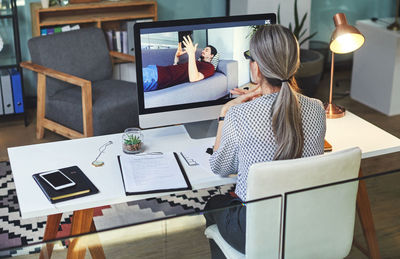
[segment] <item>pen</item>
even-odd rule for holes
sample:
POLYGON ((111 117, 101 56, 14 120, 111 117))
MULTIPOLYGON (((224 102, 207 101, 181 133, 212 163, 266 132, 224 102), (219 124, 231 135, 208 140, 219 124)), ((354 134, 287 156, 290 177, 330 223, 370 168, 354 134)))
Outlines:
POLYGON ((143 153, 133 154, 137 156, 152 155, 163 155, 163 152, 150 152, 146 153, 143 153))

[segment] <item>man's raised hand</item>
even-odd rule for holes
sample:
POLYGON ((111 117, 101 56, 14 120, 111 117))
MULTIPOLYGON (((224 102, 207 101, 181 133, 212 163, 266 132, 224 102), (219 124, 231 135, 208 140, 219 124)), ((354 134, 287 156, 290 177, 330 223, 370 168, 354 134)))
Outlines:
POLYGON ((183 42, 185 49, 185 50, 188 54, 189 55, 195 55, 196 50, 198 45, 197 42, 194 46, 193 43, 190 37, 188 36, 184 36, 183 38, 183 42))
POLYGON ((179 57, 187 52, 182 50, 181 42, 179 42, 178 45, 177 51, 175 56, 178 57, 179 57))

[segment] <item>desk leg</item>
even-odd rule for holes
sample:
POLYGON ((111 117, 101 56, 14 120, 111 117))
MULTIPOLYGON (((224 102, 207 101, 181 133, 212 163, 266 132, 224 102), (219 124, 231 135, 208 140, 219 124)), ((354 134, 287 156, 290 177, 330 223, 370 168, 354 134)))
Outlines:
MULTIPOLYGON (((71 231, 71 235, 77 235, 82 234, 89 233, 93 218, 94 208, 89 209, 74 211, 72 221, 71 231)), ((78 242, 85 239, 80 238, 74 238, 70 244, 68 250, 67 259, 73 259, 84 258, 86 251, 86 247, 83 243, 85 242, 78 242)))
MULTIPOLYGON (((379 259, 381 258, 378 245, 372 214, 369 200, 365 182, 363 179, 359 183, 357 198, 357 210, 363 230, 366 241, 368 246, 369 254, 370 258, 375 259, 379 259)), ((363 176, 361 168, 360 167, 359 173, 359 177, 363 176)))
MULTIPOLYGON (((97 234, 92 234, 92 243, 89 247, 90 255, 91 253, 92 258, 101 259, 105 259, 105 255, 99 239, 97 234)), ((96 228, 93 219, 91 224, 90 231, 91 232, 96 232, 96 228)))
MULTIPOLYGON (((44 241, 52 240, 55 239, 59 228, 60 220, 61 222, 62 213, 58 214, 50 215, 47 218, 46 226, 44 235, 43 240, 44 241)), ((43 246, 40 253, 40 259, 44 259, 51 258, 52 253, 54 244, 50 243, 43 246)))

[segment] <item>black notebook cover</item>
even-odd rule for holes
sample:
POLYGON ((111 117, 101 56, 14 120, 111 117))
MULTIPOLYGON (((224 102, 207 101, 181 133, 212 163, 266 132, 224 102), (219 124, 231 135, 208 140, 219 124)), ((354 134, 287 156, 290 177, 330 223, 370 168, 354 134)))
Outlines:
POLYGON ((39 176, 40 173, 34 174, 33 177, 37 183, 51 203, 56 203, 64 201, 94 194, 100 192, 94 185, 87 177, 78 166, 73 166, 71 167, 63 168, 59 170, 76 183, 74 186, 66 188, 61 190, 57 190, 53 189, 50 185, 39 176))

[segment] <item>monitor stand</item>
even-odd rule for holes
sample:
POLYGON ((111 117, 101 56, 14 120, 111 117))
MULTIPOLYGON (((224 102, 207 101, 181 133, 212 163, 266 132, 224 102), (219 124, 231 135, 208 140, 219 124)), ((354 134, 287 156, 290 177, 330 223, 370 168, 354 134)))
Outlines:
POLYGON ((189 135, 192 139, 200 139, 204 138, 215 137, 217 132, 218 125, 218 121, 214 119, 215 120, 211 120, 196 122, 188 123, 184 124, 185 128, 189 135))

